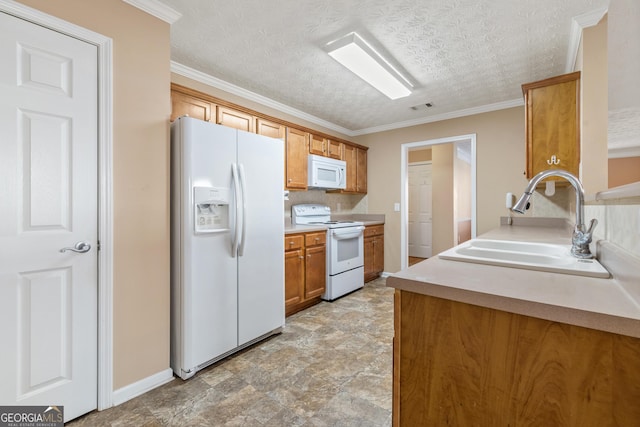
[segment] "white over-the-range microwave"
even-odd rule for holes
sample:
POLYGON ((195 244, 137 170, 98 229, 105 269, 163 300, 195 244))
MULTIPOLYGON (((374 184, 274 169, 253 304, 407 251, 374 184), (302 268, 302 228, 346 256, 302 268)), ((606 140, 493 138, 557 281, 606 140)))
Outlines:
POLYGON ((346 189, 346 161, 315 155, 308 155, 308 188, 335 189, 346 189))

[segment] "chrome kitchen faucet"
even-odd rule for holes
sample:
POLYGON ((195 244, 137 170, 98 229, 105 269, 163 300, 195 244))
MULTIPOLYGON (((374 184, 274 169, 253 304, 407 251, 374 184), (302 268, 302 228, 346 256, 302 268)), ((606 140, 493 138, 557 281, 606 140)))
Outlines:
POLYGON ((529 201, 536 187, 541 180, 551 176, 557 176, 565 179, 574 186, 576 197, 576 222, 572 237, 572 244, 571 253, 574 257, 587 259, 593 258, 593 254, 590 252, 589 245, 591 243, 593 231, 597 223, 597 219, 592 219, 590 223, 589 229, 585 231, 584 216, 584 189, 578 178, 567 171, 560 169, 542 171, 534 176, 530 181, 523 194, 512 209, 515 212, 522 214, 529 208, 530 203, 529 201))

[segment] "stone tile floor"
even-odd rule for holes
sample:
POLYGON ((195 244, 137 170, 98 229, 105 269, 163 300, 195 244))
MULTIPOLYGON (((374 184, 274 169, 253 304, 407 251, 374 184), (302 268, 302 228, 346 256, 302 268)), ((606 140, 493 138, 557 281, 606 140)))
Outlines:
POLYGON ((74 427, 89 426, 279 426, 353 426, 372 427, 391 426, 393 309, 393 289, 385 287, 384 278, 367 283, 364 288, 331 303, 324 302, 287 318, 283 333, 212 365, 185 382, 178 379, 118 406, 101 412, 93 412, 67 424, 74 427))

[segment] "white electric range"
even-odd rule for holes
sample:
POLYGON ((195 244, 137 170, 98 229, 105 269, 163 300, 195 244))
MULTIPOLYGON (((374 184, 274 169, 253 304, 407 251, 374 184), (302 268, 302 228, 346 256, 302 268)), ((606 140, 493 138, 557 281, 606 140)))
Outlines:
POLYGON ((327 229, 327 263, 326 267, 327 275, 325 292, 322 296, 323 300, 331 301, 363 287, 364 283, 364 262, 363 247, 364 223, 357 221, 337 221, 331 220, 331 210, 329 206, 317 204, 303 204, 292 206, 292 225, 325 225, 327 229))

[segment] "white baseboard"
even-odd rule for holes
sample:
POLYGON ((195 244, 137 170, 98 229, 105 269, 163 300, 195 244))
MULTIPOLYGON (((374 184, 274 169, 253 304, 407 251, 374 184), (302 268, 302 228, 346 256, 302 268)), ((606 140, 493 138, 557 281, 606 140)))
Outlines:
POLYGON ((113 394, 113 405, 116 406, 134 398, 171 381, 174 379, 172 369, 169 368, 165 370, 150 376, 131 384, 114 391, 113 394))

